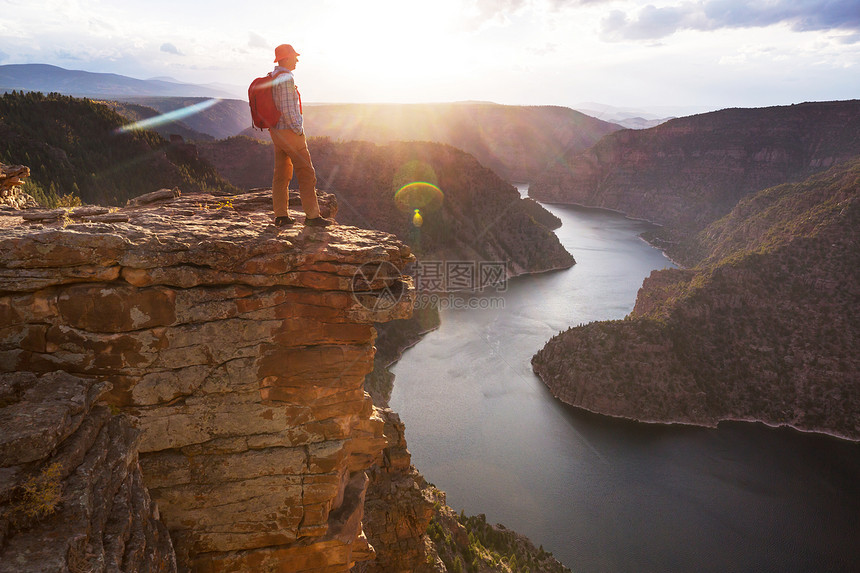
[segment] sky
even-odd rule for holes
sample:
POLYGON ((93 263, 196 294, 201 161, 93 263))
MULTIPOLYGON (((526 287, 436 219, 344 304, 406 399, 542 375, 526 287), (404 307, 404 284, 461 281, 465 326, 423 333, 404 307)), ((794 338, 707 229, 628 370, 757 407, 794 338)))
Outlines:
POLYGON ((305 102, 436 102, 478 100, 506 104, 581 107, 584 101, 662 113, 759 106, 860 98, 860 0, 320 0, 267 2, 155 0, 0 0, 0 64, 47 63, 70 69, 115 73, 142 79, 166 76, 182 82, 230 84, 242 93, 253 78, 271 70, 275 45, 289 42, 301 53, 295 79, 305 102))

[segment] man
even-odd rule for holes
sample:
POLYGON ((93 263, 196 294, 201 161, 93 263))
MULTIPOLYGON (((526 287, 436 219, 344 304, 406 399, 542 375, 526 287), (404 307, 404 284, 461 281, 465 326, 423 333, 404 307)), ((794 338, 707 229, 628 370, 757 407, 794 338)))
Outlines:
POLYGON ((315 188, 316 178, 304 133, 300 95, 295 84, 293 75, 299 55, 290 44, 281 44, 275 50, 275 61, 278 65, 273 69, 273 93, 275 104, 281 114, 278 124, 269 130, 274 149, 274 168, 272 188, 275 225, 281 227, 294 223, 288 212, 288 186, 295 169, 302 205, 307 217, 304 225, 315 226, 325 226, 334 222, 321 216, 315 188))

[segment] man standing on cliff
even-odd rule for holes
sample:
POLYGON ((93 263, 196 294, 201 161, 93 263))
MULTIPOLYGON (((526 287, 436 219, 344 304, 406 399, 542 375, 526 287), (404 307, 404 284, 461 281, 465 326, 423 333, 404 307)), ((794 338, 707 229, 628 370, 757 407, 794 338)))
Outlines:
POLYGON ((307 215, 305 224, 311 226, 325 226, 334 222, 321 216, 315 188, 316 178, 304 133, 301 100, 295 84, 293 73, 297 64, 299 55, 290 44, 281 44, 275 50, 275 61, 278 65, 273 69, 273 93, 275 104, 281 114, 278 124, 269 130, 274 149, 274 168, 272 188, 275 219, 275 226, 287 226, 294 222, 288 212, 288 186, 295 169, 303 209, 307 215))

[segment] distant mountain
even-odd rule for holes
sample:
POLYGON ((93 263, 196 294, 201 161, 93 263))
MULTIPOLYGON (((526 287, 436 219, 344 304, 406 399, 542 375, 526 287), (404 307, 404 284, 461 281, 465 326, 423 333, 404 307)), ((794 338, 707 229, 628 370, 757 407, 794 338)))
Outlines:
POLYGON ((532 360, 533 368, 561 401, 596 412, 645 421, 714 425, 721 420, 757 420, 773 425, 786 425, 860 440, 860 353, 860 248, 860 158, 839 164, 802 182, 771 187, 742 200, 727 216, 708 226, 693 239, 698 245, 699 265, 693 268, 656 271, 642 284, 632 315, 620 321, 594 323, 570 329, 554 337, 532 360))
POLYGON ((570 107, 585 114, 602 120, 618 124, 628 128, 641 129, 656 126, 673 118, 705 113, 713 110, 705 106, 650 106, 643 108, 619 107, 596 102, 580 102, 570 107))
MULTIPOLYGON (((572 106, 575 110, 592 117, 619 125, 628 129, 645 129, 659 125, 678 116, 688 114, 676 114, 670 115, 653 113, 643 109, 633 108, 621 108, 593 102, 586 102, 572 106)), ((690 113, 697 113, 704 110, 698 110, 690 113)))
MULTIPOLYGON (((109 100, 95 100, 112 108, 120 115, 131 122, 140 122, 153 119, 163 114, 157 110, 145 105, 123 101, 109 100)), ((149 128, 168 140, 176 134, 186 140, 205 141, 215 139, 211 135, 194 130, 182 121, 177 120, 162 124, 156 124, 149 128)))
POLYGON ((121 128, 129 122, 108 106, 89 99, 79 99, 68 96, 31 92, 0 95, 0 159, 3 163, 28 166, 31 171, 28 192, 33 188, 44 196, 74 194, 87 203, 106 205, 123 205, 129 198, 163 188, 180 187, 182 191, 238 192, 207 163, 199 158, 193 146, 170 143, 153 131, 137 130, 123 132, 121 128))
POLYGON ((647 129, 661 124, 675 118, 673 117, 668 117, 656 119, 647 119, 637 116, 627 118, 611 120, 612 122, 629 129, 647 129))
MULTIPOLYGON (((236 135, 251 126, 251 118, 248 102, 235 99, 218 99, 213 105, 207 106, 192 114, 182 116, 175 121, 157 130, 164 133, 176 133, 185 136, 180 130, 183 125, 197 132, 218 139, 228 138, 236 135), (179 125, 179 130, 171 131, 171 125, 179 125)), ((191 107, 211 99, 199 97, 126 97, 114 98, 118 101, 149 107, 163 114, 191 107)), ((191 135, 191 139, 200 139, 191 135)))
POLYGON ((56 66, 45 64, 11 64, 0 66, 0 91, 37 91, 45 93, 53 92, 80 97, 106 98, 152 96, 207 97, 227 98, 235 97, 235 93, 221 89, 160 79, 142 80, 112 73, 96 73, 77 70, 69 70, 56 66))
POLYGON ((629 130, 612 133, 585 152, 568 154, 552 168, 534 181, 529 192, 532 197, 547 202, 576 203, 619 210, 631 216, 648 219, 666 226, 657 237, 666 240, 662 245, 674 256, 684 257, 672 244, 682 237, 693 235, 731 210, 741 198, 772 185, 799 180, 835 164, 860 155, 860 100, 814 103, 756 109, 732 109, 675 119, 653 128, 639 131, 629 130))
MULTIPOLYGON (((306 131, 313 136, 327 136, 340 140, 361 140, 379 143, 416 140, 446 143, 465 150, 510 181, 532 181, 560 154, 570 154, 583 150, 621 126, 592 118, 567 108, 546 106, 505 106, 483 102, 464 102, 443 104, 305 104, 306 131)), ((247 102, 235 96, 244 97, 244 88, 219 84, 201 85, 181 83, 166 77, 141 80, 120 75, 71 70, 45 64, 13 64, 0 67, 0 91, 36 91, 119 101, 150 107, 164 114, 200 102, 207 98, 220 98, 217 104, 195 114, 176 120, 173 132, 166 125, 158 128, 161 133, 175 133, 187 136, 186 128, 220 139, 242 134, 268 141, 268 133, 252 130, 247 102)))
MULTIPOLYGON (((575 154, 591 146, 605 135, 622 128, 618 125, 599 120, 567 108, 550 106, 511 106, 480 102, 460 102, 433 104, 332 104, 306 105, 304 110, 306 130, 312 136, 326 136, 336 140, 359 140, 385 144, 392 141, 432 141, 452 145, 471 154, 483 164, 509 181, 529 182, 537 178, 560 157, 575 154)), ((269 134, 249 129, 243 134, 267 140, 269 134)))

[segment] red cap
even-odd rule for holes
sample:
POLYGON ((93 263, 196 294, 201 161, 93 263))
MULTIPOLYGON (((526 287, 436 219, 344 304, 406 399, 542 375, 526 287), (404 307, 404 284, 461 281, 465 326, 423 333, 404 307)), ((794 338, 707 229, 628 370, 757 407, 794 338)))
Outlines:
POLYGON ((282 44, 277 46, 275 50, 275 58, 274 62, 276 63, 283 59, 293 56, 299 56, 300 54, 289 44, 282 44))

